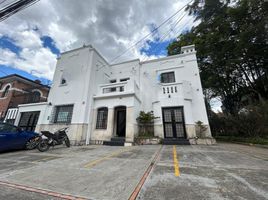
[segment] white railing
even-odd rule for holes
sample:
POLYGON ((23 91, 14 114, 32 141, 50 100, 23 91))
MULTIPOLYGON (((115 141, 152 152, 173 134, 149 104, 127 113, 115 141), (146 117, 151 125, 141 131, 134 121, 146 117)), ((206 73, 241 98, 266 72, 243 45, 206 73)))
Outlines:
POLYGON ((169 83, 167 84, 161 84, 160 87, 159 95, 161 96, 172 95, 180 95, 178 94, 182 92, 181 91, 182 83, 169 83))
POLYGON ((161 98, 176 98, 180 97, 184 99, 188 99, 191 100, 192 98, 192 89, 191 84, 187 81, 183 81, 179 83, 170 83, 160 84, 160 88, 158 92, 158 97, 161 98))
POLYGON ((130 79, 131 80, 126 80, 128 81, 114 83, 104 84, 99 85, 99 87, 98 91, 97 96, 110 95, 114 95, 130 93, 134 93, 138 95, 139 95, 139 87, 135 81, 130 79))

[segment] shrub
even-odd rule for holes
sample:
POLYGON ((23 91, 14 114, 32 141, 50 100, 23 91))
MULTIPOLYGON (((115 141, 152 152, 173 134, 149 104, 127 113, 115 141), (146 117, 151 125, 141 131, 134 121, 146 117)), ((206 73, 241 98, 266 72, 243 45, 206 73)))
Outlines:
POLYGON ((213 136, 224 136, 247 137, 257 137, 268 138, 268 102, 256 105, 252 105, 245 107, 239 111, 239 113, 235 115, 229 115, 221 113, 217 114, 213 113, 210 118, 210 124, 213 136))
POLYGON ((140 111, 139 117, 136 119, 138 123, 139 131, 139 136, 146 137, 153 137, 154 135, 154 119, 160 118, 159 117, 155 117, 153 111, 148 112, 140 111))
POLYGON ((140 116, 135 119, 139 122, 137 123, 153 123, 154 119, 156 119, 160 117, 155 117, 153 111, 148 112, 140 111, 139 115, 140 116))
POLYGON ((202 121, 198 121, 194 124, 196 124, 196 136, 199 138, 204 138, 206 136, 205 133, 207 129, 207 126, 204 125, 202 121))

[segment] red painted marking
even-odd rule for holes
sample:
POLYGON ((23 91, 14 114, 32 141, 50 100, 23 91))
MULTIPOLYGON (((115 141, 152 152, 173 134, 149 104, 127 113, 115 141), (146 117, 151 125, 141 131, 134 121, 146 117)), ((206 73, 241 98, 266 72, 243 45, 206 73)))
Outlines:
POLYGON ((29 192, 33 192, 41 194, 45 194, 46 195, 51 196, 68 200, 86 200, 86 198, 79 197, 66 194, 59 193, 42 189, 35 188, 18 184, 11 183, 2 181, 0 181, 0 185, 3 185, 8 187, 12 187, 12 188, 24 190, 29 192))
POLYGON ((162 148, 162 145, 161 147, 158 151, 151 163, 150 165, 145 172, 138 184, 129 198, 129 200, 135 200, 137 197, 145 181, 150 173, 156 162, 156 161, 158 158, 160 154, 160 152, 162 148))

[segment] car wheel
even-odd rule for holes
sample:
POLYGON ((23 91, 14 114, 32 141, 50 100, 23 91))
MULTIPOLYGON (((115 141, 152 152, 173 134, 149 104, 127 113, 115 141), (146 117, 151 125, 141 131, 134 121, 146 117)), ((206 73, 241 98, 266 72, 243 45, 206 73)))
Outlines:
POLYGON ((35 148, 38 144, 39 138, 31 138, 31 139, 27 141, 25 146, 27 150, 31 150, 35 148))

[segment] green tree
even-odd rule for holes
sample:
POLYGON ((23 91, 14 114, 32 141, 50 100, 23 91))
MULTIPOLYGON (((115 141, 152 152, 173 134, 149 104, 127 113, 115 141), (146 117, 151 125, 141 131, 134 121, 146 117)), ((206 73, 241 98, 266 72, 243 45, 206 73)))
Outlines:
POLYGON ((211 94, 208 98, 220 97, 223 105, 228 113, 235 114, 239 110, 241 102, 241 98, 246 94, 252 93, 261 101, 268 98, 268 77, 267 68, 268 42, 267 38, 268 28, 267 22, 268 18, 268 3, 261 0, 238 0, 234 2, 218 0, 195 0, 187 9, 190 15, 194 15, 196 20, 200 20, 200 24, 189 31, 181 35, 173 42, 168 47, 168 55, 172 55, 180 53, 180 47, 186 45, 195 44, 197 51, 197 57, 199 65, 202 82, 204 89, 210 91, 205 93, 211 94))

